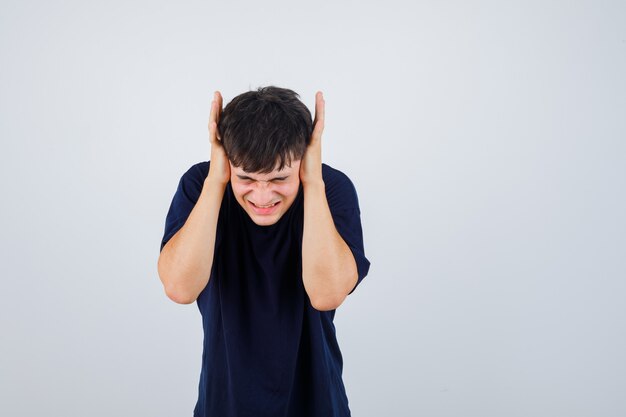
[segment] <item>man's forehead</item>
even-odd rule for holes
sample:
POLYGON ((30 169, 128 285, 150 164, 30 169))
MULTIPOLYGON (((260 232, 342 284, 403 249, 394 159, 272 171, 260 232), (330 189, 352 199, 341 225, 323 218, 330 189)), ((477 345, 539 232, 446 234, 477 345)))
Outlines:
POLYGON ((286 163, 281 170, 277 170, 278 163, 276 167, 272 172, 266 174, 255 172, 249 172, 245 171, 242 167, 234 167, 231 163, 231 166, 237 174, 244 175, 252 176, 260 178, 266 177, 270 177, 274 176, 278 174, 287 175, 291 173, 294 169, 294 166, 300 161, 292 161, 291 166, 286 163))

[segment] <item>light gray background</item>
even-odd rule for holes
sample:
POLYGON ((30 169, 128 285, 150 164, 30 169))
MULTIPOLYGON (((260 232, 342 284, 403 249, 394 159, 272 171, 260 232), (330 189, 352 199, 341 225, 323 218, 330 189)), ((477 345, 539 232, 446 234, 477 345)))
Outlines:
POLYGON ((361 205, 366 254, 372 263, 369 275, 337 311, 336 327, 344 358, 344 378, 353 416, 626 416, 626 219, 626 7, 623 2, 561 1, 301 2, 2 1, 0 10, 1 248, 2 280, 0 364, 0 416, 191 416, 196 399, 201 359, 202 323, 196 304, 178 305, 166 298, 156 268, 166 213, 181 175, 194 163, 209 160, 208 115, 212 91, 221 90, 226 103, 241 92, 272 84, 296 90, 313 113, 315 91, 326 93, 326 126, 322 142, 324 162, 347 173, 356 185, 361 205))

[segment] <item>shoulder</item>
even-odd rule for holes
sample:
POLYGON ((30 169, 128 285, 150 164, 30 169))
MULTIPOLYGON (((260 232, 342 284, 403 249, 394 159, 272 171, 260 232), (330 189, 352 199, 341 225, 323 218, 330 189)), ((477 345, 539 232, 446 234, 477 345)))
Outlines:
POLYGON ((325 163, 322 163, 322 173, 324 181, 335 182, 340 181, 338 182, 342 182, 350 181, 349 177, 343 172, 336 168, 329 165, 325 163))
POLYGON ((202 161, 193 164, 184 172, 181 178, 181 182, 186 185, 195 187, 199 186, 201 188, 208 174, 210 163, 210 161, 202 161))
POLYGON ((199 196, 204 185, 204 181, 208 175, 209 165, 209 161, 196 162, 188 168, 185 171, 180 178, 178 185, 177 193, 182 195, 195 202, 199 196))
POLYGON ((330 210, 345 209, 359 209, 357 191, 352 181, 347 174, 336 168, 322 162, 322 174, 327 198, 330 210))
POLYGON ((183 175, 186 178, 193 179, 197 179, 204 180, 208 176, 208 172, 210 164, 210 161, 202 161, 194 164, 189 168, 187 170, 183 175))

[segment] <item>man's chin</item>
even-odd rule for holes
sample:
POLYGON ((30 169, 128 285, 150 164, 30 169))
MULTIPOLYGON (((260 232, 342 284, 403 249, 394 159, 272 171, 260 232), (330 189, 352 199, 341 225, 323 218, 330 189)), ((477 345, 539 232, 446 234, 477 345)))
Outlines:
POLYGON ((266 216, 262 216, 248 213, 250 214, 248 214, 252 221, 259 226, 269 226, 274 224, 277 223, 281 216, 280 215, 266 216))

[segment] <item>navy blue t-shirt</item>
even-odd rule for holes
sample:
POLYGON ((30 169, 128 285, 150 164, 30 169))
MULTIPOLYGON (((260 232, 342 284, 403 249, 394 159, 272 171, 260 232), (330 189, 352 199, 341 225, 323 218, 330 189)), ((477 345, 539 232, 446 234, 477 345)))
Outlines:
MULTIPOLYGON (((343 417, 351 415, 342 378, 343 358, 337 342, 333 320, 336 310, 319 311, 312 307, 302 281, 303 187, 301 183, 296 199, 280 219, 274 225, 262 226, 256 225, 236 200, 229 181, 226 187, 218 219, 213 265, 208 283, 199 295, 196 302, 202 317, 204 336, 198 400, 194 409, 194 417, 307 417, 343 417)), ((365 256, 357 193, 353 183, 343 172, 322 163, 322 171, 327 199, 336 229, 350 248, 355 258, 358 271, 358 285, 368 273, 370 262, 365 256)), ((204 181, 208 174, 210 160, 193 165, 181 178, 167 215, 161 250, 167 242, 184 224, 200 195, 204 181)))

